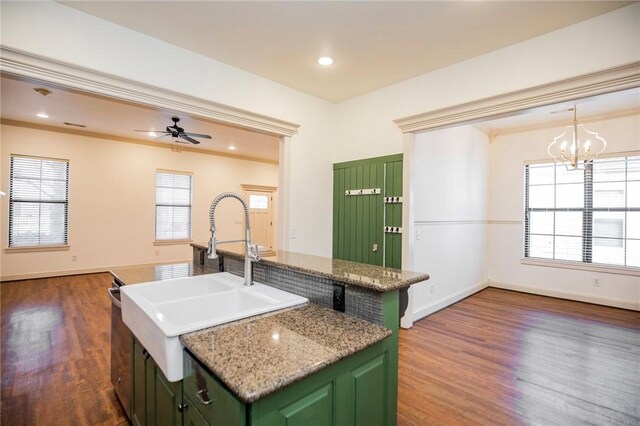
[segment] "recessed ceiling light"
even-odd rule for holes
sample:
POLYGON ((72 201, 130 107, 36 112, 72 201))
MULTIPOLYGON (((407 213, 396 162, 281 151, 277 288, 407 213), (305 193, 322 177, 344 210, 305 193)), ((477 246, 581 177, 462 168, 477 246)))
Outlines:
POLYGON ((44 118, 49 118, 49 116, 45 113, 39 113, 38 112, 37 117, 44 118))
POLYGON ((335 62, 334 61, 332 58, 328 57, 324 56, 326 57, 321 57, 317 60, 320 65, 327 66, 331 65, 335 62))
POLYGON ((151 137, 156 137, 158 136, 157 133, 153 132, 148 132, 148 136, 151 137))
POLYGON ((232 145, 231 145, 227 147, 229 148, 227 149, 232 150, 236 150, 236 147, 232 145))

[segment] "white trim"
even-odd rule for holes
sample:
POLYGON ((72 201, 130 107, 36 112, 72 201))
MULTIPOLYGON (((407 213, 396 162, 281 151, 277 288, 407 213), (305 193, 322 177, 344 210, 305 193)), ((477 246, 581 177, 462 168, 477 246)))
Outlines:
POLYGON ((489 224, 508 225, 520 225, 524 222, 521 220, 489 220, 488 222, 489 224))
POLYGON ((640 302, 636 302, 628 300, 611 298, 581 294, 578 293, 557 291, 552 289, 532 287, 518 284, 500 282, 489 280, 488 286, 491 287, 539 295, 595 304, 639 311, 640 309, 640 302))
POLYGON ((520 263, 524 265, 570 269, 612 274, 635 276, 640 277, 640 268, 610 265, 596 264, 589 264, 581 262, 576 262, 560 260, 533 258, 521 258, 520 263))
MULTIPOLYGON (((403 134, 403 191, 402 220, 405 230, 401 237, 402 243, 402 269, 407 270, 414 270, 413 263, 413 255, 415 243, 414 200, 413 195, 416 184, 415 177, 416 164, 415 163, 415 134, 403 134)), ((415 296, 412 287, 407 288, 407 295, 408 299, 405 313, 400 320, 400 324, 402 328, 408 328, 412 327, 414 321, 413 304, 415 296)))
POLYGON ((39 252, 62 251, 66 251, 70 250, 70 245, 66 244, 59 245, 50 245, 28 246, 20 246, 8 247, 4 249, 6 254, 13 253, 22 253, 39 252))
POLYGON ((446 297, 424 306, 418 308, 413 311, 413 320, 416 321, 447 307, 463 299, 488 287, 488 280, 471 287, 464 289, 446 297))
POLYGON ((297 133, 299 125, 282 120, 224 105, 128 79, 22 51, 4 46, 0 46, 0 69, 5 73, 25 78, 43 81, 82 91, 131 102, 166 109, 249 129, 281 136, 291 136, 297 133))
POLYGON ((482 224, 487 224, 490 222, 487 220, 417 220, 413 223, 416 225, 460 225, 475 224, 473 225, 482 224))
POLYGON ((603 94, 633 88, 640 87, 640 61, 625 65, 525 89, 461 104, 394 120, 403 133, 414 132, 444 127, 481 120, 502 118, 512 115, 516 112, 522 112, 539 107, 603 94))
POLYGON ((153 243, 154 246, 162 246, 175 245, 190 244, 194 241, 191 239, 175 239, 173 240, 155 240, 153 243))
POLYGON ((171 261, 153 262, 141 264, 133 264, 110 266, 105 267, 85 268, 56 271, 31 273, 1 276, 0 278, 0 282, 14 281, 32 279, 49 278, 96 273, 106 273, 116 269, 138 266, 148 266, 179 263, 192 262, 192 259, 178 260, 171 261))

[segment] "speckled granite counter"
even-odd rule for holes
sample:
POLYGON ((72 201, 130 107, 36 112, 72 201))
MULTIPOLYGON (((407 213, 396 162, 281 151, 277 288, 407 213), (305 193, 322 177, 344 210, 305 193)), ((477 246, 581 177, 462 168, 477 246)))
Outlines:
POLYGON ((253 402, 306 376, 390 336, 391 331, 359 319, 312 304, 303 307, 232 323, 183 335, 181 339, 184 345, 212 372, 234 392, 243 402, 253 402))
MULTIPOLYGON (((263 255, 259 263, 330 279, 339 282, 380 292, 384 292, 406 288, 413 284, 429 279, 429 275, 415 272, 353 262, 280 250, 277 250, 274 255, 263 255)), ((223 256, 244 257, 244 249, 242 243, 217 246, 217 253, 223 256)), ((193 247, 199 250, 207 250, 207 245, 192 243, 193 247)))

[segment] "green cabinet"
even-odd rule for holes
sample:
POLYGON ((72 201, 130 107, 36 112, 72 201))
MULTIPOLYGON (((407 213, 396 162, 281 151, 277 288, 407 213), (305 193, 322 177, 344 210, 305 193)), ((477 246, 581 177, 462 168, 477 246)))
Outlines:
POLYGON ((177 426, 183 424, 182 413, 182 382, 169 382, 148 352, 138 341, 134 338, 133 363, 131 422, 137 426, 153 425, 162 426, 177 426))
POLYGON ((396 425, 396 373, 391 368, 393 363, 392 339, 389 338, 338 362, 255 402, 246 404, 239 400, 190 353, 185 350, 184 400, 188 406, 184 413, 184 423, 190 425, 287 426, 335 426, 350 425, 359 426, 396 425))

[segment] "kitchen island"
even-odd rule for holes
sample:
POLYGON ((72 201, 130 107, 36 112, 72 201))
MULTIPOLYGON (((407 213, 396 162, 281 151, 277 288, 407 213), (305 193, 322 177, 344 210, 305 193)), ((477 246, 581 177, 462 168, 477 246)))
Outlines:
MULTIPOLYGON (((149 376, 138 375, 138 382, 148 384, 159 378, 160 386, 152 384, 145 401, 143 421, 133 422, 143 424, 163 418, 169 420, 166 424, 297 424, 395 424, 397 407, 397 366, 398 290, 427 279, 427 275, 286 252, 277 252, 275 256, 265 257, 254 265, 254 280, 309 298, 311 303, 305 306, 250 318, 186 334, 180 337, 185 349, 184 379, 178 390, 175 383, 162 382, 162 372, 149 367, 144 348, 138 347, 139 361, 149 376), (178 408, 169 413, 159 413, 151 400, 163 400, 178 408), (163 399, 157 396, 168 388, 173 390, 163 399)), ((117 269, 112 273, 124 285, 175 277, 179 274, 195 275, 220 269, 242 275, 244 259, 237 250, 217 249, 221 259, 207 260, 202 245, 194 245, 194 263, 117 269)), ((146 398, 139 398, 139 406, 146 398)), ((134 390, 134 412, 136 395, 134 390)))

